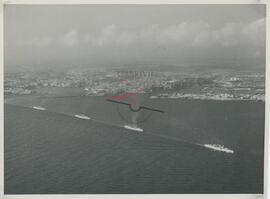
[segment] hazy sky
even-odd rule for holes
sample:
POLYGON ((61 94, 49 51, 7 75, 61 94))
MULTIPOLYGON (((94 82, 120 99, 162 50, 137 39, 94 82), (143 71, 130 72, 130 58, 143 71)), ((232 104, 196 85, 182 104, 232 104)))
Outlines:
POLYGON ((264 65, 265 55, 265 7, 261 5, 76 5, 49 5, 45 6, 35 5, 6 5, 4 12, 4 42, 5 68, 13 65, 22 66, 29 66, 33 68, 60 67, 73 65, 94 67, 100 65, 117 65, 145 63, 182 65, 191 64, 210 64, 237 66, 245 67, 247 65, 264 65))

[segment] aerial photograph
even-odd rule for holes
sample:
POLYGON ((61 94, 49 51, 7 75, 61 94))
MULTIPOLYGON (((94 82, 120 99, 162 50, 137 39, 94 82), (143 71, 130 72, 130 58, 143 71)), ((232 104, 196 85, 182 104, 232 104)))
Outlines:
POLYGON ((229 193, 262 194, 264 190, 265 86, 266 32, 266 6, 253 4, 175 4, 143 4, 31 5, 11 5, 4 6, 4 194, 11 194, 218 194, 229 193))

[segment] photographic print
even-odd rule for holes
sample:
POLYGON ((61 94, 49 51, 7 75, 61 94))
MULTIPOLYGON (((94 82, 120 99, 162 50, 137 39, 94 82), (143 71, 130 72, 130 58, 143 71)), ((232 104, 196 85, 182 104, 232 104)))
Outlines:
POLYGON ((224 194, 262 194, 264 189, 264 157, 266 34, 266 6, 257 4, 172 4, 152 5, 140 4, 36 5, 10 5, 4 5, 4 194, 11 194, 224 194))

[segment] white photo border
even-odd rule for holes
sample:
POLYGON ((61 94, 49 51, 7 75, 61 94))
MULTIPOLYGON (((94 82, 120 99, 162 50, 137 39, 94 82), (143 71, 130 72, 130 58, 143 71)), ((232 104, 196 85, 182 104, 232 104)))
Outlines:
POLYGON ((270 0, 0 0, 0 78, 0 101, 2 102, 0 106, 0 181, 0 198, 9 199, 43 199, 47 198, 51 199, 55 198, 60 199, 72 198, 77 199, 119 199, 133 199, 137 198, 150 199, 177 199, 220 199, 270 199, 269 192, 270 187, 268 183, 268 180, 270 176, 268 159, 270 159, 269 146, 269 124, 270 120, 269 116, 270 110, 270 69, 269 44, 270 24, 269 20, 270 14, 270 0), (67 5, 90 4, 152 4, 150 5, 159 4, 233 4, 262 4, 266 5, 266 44, 265 87, 265 121, 264 148, 265 146, 264 155, 264 194, 40 194, 32 194, 16 195, 4 194, 4 91, 4 34, 4 7, 8 4, 33 5, 31 4, 40 5, 67 5))

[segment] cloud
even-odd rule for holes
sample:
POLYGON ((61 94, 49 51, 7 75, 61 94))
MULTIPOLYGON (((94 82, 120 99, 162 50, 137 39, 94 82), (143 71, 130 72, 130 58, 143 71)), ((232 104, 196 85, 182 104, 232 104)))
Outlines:
POLYGON ((42 37, 40 38, 34 38, 26 40, 20 40, 17 42, 18 46, 22 46, 22 47, 26 46, 30 46, 42 48, 46 48, 47 47, 51 44, 52 40, 51 38, 47 37, 42 37))
POLYGON ((108 26, 107 26, 101 31, 100 36, 97 37, 92 39, 91 41, 93 45, 103 46, 112 41, 116 38, 117 34, 118 30, 117 32, 117 27, 113 24, 108 26))
POLYGON ((265 37, 266 19, 264 18, 257 20, 251 23, 246 25, 242 30, 242 34, 246 36, 251 42, 259 44, 264 46, 265 41, 265 37))
POLYGON ((190 42, 197 32, 198 32, 206 27, 209 28, 209 24, 202 22, 191 23, 183 22, 176 25, 169 26, 164 28, 157 25, 151 25, 143 29, 132 32, 121 30, 120 28, 113 24, 104 27, 99 34, 95 35, 86 34, 84 41, 89 44, 95 46, 100 46, 100 47, 108 45, 126 45, 136 43, 161 43, 159 44, 181 43, 190 42))
POLYGON ((211 60, 218 62, 235 60, 244 63, 250 63, 250 61, 258 62, 263 62, 265 54, 265 38, 266 20, 264 18, 247 23, 235 22, 228 22, 215 27, 204 21, 186 21, 166 26, 162 26, 157 24, 151 24, 140 29, 129 30, 115 24, 110 24, 106 25, 98 31, 80 31, 76 29, 67 30, 66 33, 57 36, 34 38, 17 42, 20 52, 27 53, 27 49, 37 49, 36 53, 47 54, 53 51, 52 56, 58 56, 55 60, 62 59, 58 57, 65 57, 72 61, 81 60, 92 60, 104 60, 105 55, 107 62, 118 60, 120 62, 124 60, 132 61, 132 59, 137 60, 154 60, 155 62, 170 61, 175 63, 192 61, 197 62, 211 60), (50 47, 50 51, 46 50, 50 47))
POLYGON ((51 45, 62 45, 70 47, 74 46, 78 44, 79 44, 79 36, 77 31, 73 29, 74 30, 69 31, 63 35, 62 36, 53 38, 54 37, 37 37, 29 39, 21 40, 20 39, 17 43, 18 46, 23 47, 34 47, 43 48, 47 48, 51 45))
POLYGON ((73 29, 73 30, 70 31, 65 34, 60 40, 63 44, 71 47, 78 44, 79 42, 78 33, 77 31, 73 29))
POLYGON ((112 45, 117 46, 123 46, 133 44, 153 44, 153 43, 161 45, 179 45, 199 48, 220 47, 228 48, 240 45, 245 45, 264 46, 265 42, 265 29, 266 23, 265 18, 264 18, 248 23, 226 23, 221 27, 217 29, 211 26, 206 22, 202 21, 188 22, 183 22, 165 27, 161 27, 158 25, 149 25, 149 26, 139 30, 133 31, 124 30, 114 24, 106 25, 100 32, 95 34, 91 33, 78 33, 78 31, 74 29, 57 38, 51 38, 47 37, 30 39, 17 42, 21 46, 32 45, 38 47, 47 47, 52 43, 72 47, 79 44, 82 45, 87 45, 91 47, 104 47, 112 45))
POLYGON ((217 29, 213 28, 207 23, 202 21, 194 22, 182 22, 178 24, 165 27, 161 27, 158 25, 151 25, 143 29, 132 32, 123 30, 113 24, 104 27, 99 34, 93 35, 86 34, 88 35, 82 40, 89 45, 101 47, 104 47, 112 45, 118 45, 143 44, 151 44, 168 45, 172 44, 175 45, 190 46, 198 48, 219 47, 228 48, 240 45, 249 45, 260 46, 264 45, 265 23, 265 18, 246 24, 242 23, 227 23, 217 29))

